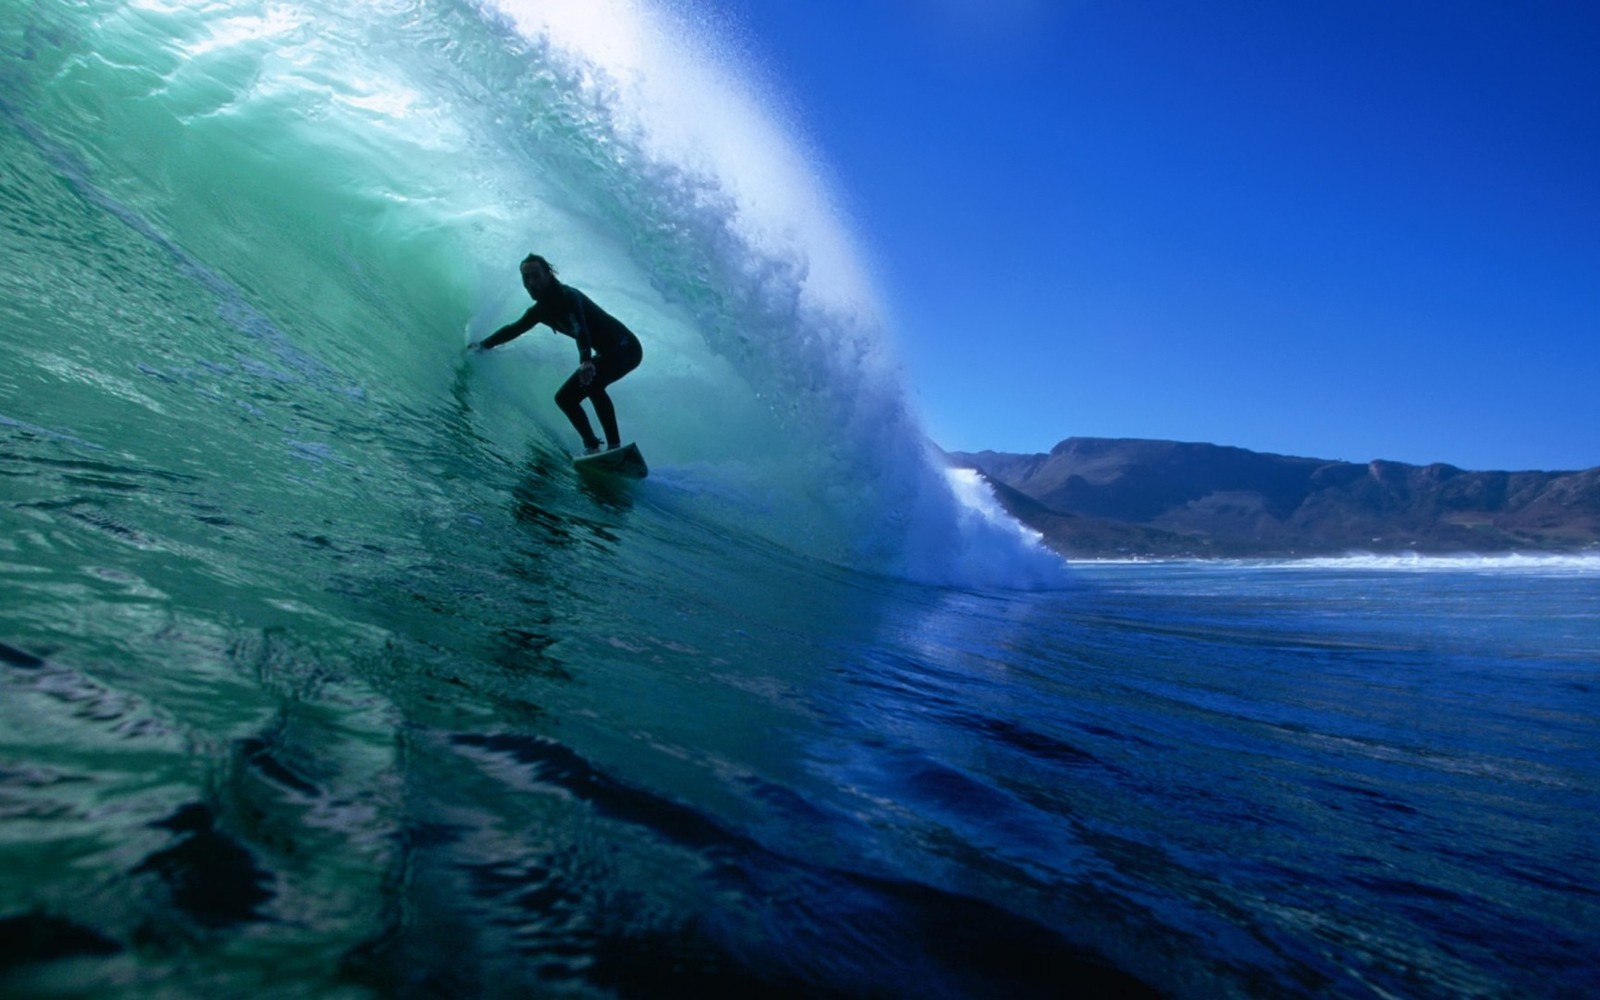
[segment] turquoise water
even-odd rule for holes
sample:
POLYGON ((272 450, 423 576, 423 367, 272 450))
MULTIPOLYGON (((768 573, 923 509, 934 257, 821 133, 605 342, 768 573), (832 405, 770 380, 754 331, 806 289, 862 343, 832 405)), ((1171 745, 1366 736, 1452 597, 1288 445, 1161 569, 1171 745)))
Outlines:
POLYGON ((0 6, 0 757, 0 992, 22 996, 643 996, 680 994, 1014 996, 1150 991, 1177 996, 1577 996, 1597 978, 1600 864, 1588 827, 1599 804, 1600 562, 1589 559, 1060 565, 928 460, 863 258, 798 144, 703 28, 625 4, 488 8, 466 3, 181 5, 150 2, 0 6), (571 434, 549 399, 574 362, 570 342, 536 333, 483 358, 462 348, 521 309, 514 262, 534 249, 642 334, 648 359, 613 395, 653 474, 635 487, 575 478, 571 434))

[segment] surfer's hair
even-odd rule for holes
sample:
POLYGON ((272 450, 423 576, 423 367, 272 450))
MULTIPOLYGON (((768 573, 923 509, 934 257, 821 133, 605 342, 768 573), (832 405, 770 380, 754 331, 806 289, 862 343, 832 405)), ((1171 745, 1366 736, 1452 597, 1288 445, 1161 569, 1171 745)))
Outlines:
POLYGON ((525 268, 530 264, 540 264, 552 277, 556 276, 557 272, 555 268, 550 262, 540 255, 530 253, 521 262, 518 268, 525 268))

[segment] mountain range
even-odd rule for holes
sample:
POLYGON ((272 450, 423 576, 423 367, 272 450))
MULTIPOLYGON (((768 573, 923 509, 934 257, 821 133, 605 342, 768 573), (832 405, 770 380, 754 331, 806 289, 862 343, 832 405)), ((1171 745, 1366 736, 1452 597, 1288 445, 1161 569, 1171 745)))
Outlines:
POLYGON ((1272 557, 1322 555, 1352 552, 1484 553, 1600 551, 1600 468, 1566 472, 1473 472, 1442 464, 1419 466, 1380 460, 1360 463, 1259 453, 1235 447, 1169 441, 1072 437, 1045 454, 946 453, 952 466, 978 470, 1010 515, 1041 533, 1052 549, 1072 557, 1272 557))

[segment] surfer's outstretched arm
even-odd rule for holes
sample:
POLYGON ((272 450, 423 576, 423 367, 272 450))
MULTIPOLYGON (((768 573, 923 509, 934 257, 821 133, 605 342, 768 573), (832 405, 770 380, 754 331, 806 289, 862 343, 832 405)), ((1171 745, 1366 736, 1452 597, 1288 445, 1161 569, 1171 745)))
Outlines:
POLYGON ((514 339, 526 332, 539 322, 537 315, 537 306, 529 309, 517 320, 500 328, 482 340, 469 345, 470 349, 487 350, 514 339))

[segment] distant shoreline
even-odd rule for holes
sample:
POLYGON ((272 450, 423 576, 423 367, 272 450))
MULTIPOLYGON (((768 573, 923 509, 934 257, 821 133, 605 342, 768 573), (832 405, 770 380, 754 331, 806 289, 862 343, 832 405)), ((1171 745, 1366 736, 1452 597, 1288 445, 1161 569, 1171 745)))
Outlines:
POLYGON ((1472 472, 1441 464, 1421 466, 1378 460, 1364 464, 1269 454, 1210 444, 1134 439, 1067 438, 1046 454, 945 453, 951 466, 976 470, 990 485, 999 503, 1023 524, 1039 532, 1052 550, 1074 560, 1160 559, 1165 560, 1265 559, 1280 560, 1410 556, 1439 558, 1480 556, 1600 554, 1600 467, 1578 472, 1472 472))

